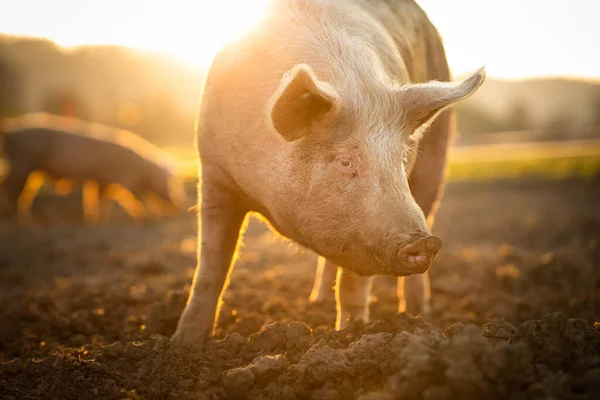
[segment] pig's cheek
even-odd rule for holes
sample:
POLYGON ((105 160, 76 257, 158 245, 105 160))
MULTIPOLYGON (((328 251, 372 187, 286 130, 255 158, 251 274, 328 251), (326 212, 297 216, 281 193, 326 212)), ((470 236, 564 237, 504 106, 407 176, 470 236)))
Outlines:
POLYGON ((355 178, 345 177, 340 177, 331 185, 332 191, 332 195, 336 197, 336 202, 341 206, 345 205, 352 198, 352 194, 357 190, 355 178))

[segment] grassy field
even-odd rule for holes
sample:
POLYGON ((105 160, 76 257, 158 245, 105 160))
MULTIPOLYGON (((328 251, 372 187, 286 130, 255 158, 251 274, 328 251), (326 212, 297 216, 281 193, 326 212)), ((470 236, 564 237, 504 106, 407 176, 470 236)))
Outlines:
POLYGON ((450 150, 449 177, 453 181, 501 179, 542 178, 559 179, 574 177, 590 179, 600 175, 600 139, 595 139, 578 141, 515 143, 454 147, 450 150))
MULTIPOLYGON (((543 178, 548 179, 561 179, 575 177, 590 179, 600 175, 600 138, 589 140, 553 142, 509 143, 453 147, 450 152, 448 173, 450 181, 469 181, 503 179, 543 178)), ((169 152, 182 161, 184 174, 191 179, 195 179, 196 171, 195 149, 169 148, 169 152)))
MULTIPOLYGON (((534 178, 551 179, 579 178, 590 179, 600 176, 600 139, 590 139, 590 140, 551 142, 510 143, 463 146, 455 146, 450 150, 448 175, 451 181, 467 181, 534 178)), ((187 148, 173 147, 165 150, 181 161, 182 174, 188 179, 196 179, 196 150, 192 147, 187 148)), ((6 172, 8 165, 0 156, 0 181, 6 172)))

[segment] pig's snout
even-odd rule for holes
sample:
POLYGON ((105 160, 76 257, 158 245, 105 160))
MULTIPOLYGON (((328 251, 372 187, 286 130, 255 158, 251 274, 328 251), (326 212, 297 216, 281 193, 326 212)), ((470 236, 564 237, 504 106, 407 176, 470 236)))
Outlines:
POLYGON ((428 236, 411 242, 404 246, 398 251, 397 256, 399 262, 396 268, 397 275, 402 276, 414 274, 421 274, 427 271, 442 245, 442 241, 439 237, 433 236, 428 236))

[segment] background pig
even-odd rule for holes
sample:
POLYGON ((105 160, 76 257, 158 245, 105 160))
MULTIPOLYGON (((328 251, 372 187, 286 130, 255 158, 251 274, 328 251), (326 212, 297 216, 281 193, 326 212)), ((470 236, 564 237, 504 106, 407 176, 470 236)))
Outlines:
MULTIPOLYGON (((374 1, 301 0, 273 2, 267 16, 255 30, 239 41, 228 45, 216 56, 206 78, 198 121, 198 147, 201 163, 199 260, 190 295, 172 340, 200 345, 210 334, 247 212, 261 213, 276 231, 340 266, 337 289, 338 313, 336 327, 341 329, 350 317, 368 319, 369 276, 378 274, 405 276, 425 273, 442 244, 440 239, 432 235, 426 221, 440 192, 450 131, 450 113, 439 116, 425 135, 425 129, 444 108, 471 95, 484 81, 484 70, 479 70, 461 82, 449 83, 449 73, 441 40, 422 10, 412 1, 374 1)), ((425 288, 421 277, 414 286, 425 288)))
POLYGON ((4 198, 4 205, 9 213, 19 212, 23 216, 28 216, 31 204, 41 184, 40 178, 27 184, 31 172, 38 171, 55 180, 68 180, 84 185, 84 210, 87 218, 97 219, 97 203, 99 195, 115 198, 133 217, 141 217, 145 211, 136 197, 153 197, 173 211, 180 207, 184 199, 183 187, 175 182, 174 167, 166 155, 153 145, 131 132, 73 119, 44 114, 33 114, 24 116, 4 122, 0 137, 2 152, 9 166, 0 187, 0 193, 4 198))

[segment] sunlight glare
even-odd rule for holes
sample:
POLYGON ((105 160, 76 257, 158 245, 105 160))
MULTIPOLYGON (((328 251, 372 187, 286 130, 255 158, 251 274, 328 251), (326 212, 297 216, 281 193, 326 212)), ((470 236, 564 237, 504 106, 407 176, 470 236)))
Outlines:
POLYGON ((214 56, 224 44, 241 37, 260 21, 265 14, 269 0, 224 0, 226 1, 200 3, 198 15, 202 15, 198 23, 198 31, 181 38, 177 46, 173 46, 170 52, 199 67, 207 67, 214 56))
MULTIPOLYGON (((107 0, 57 0, 50 2, 42 0, 18 0, 0 12, 0 33, 44 37, 66 47, 109 44, 162 53, 201 69, 208 68, 215 54, 224 43, 241 36, 260 20, 271 0, 171 0, 167 2, 157 0, 133 1, 107 0)), ((453 74, 464 74, 485 63, 490 77, 519 78, 538 76, 579 76, 598 79, 600 60, 592 49, 597 48, 600 25, 596 21, 600 2, 593 0, 579 0, 577 8, 566 2, 549 2, 545 0, 508 0, 493 3, 481 9, 477 0, 418 0, 442 35, 453 74), (510 21, 511 29, 506 29, 506 21, 510 21), (555 29, 559 25, 570 29, 555 29)))

